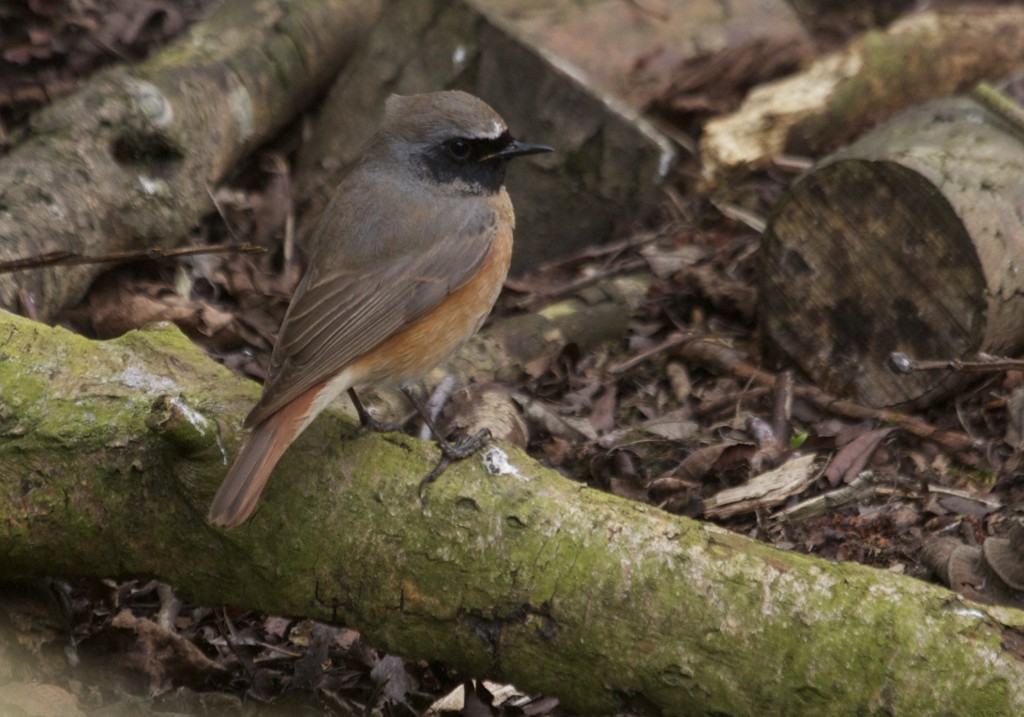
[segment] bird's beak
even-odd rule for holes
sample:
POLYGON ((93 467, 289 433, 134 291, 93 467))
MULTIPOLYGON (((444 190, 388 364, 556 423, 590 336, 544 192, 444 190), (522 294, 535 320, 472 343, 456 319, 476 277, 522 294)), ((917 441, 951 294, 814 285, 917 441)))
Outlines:
POLYGON ((484 161, 497 158, 506 159, 534 154, 545 153, 554 151, 553 148, 545 145, 524 143, 516 140, 511 140, 505 147, 498 151, 485 157, 484 161))

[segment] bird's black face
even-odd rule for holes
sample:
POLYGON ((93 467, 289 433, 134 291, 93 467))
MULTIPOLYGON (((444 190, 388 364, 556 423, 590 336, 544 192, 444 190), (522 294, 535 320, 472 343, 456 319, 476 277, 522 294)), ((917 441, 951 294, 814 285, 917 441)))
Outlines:
POLYGON ((423 165, 435 181, 444 184, 459 184, 465 187, 466 193, 483 195, 496 193, 504 183, 508 160, 517 156, 542 152, 551 151, 547 146, 529 145, 515 141, 506 130, 496 138, 468 137, 452 137, 430 147, 420 155, 423 165))

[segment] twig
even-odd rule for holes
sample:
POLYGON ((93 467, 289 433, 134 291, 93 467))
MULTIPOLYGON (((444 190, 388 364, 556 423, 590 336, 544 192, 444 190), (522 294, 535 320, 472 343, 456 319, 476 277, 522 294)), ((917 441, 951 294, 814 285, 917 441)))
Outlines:
POLYGON ((204 183, 204 187, 225 228, 232 238, 235 239, 236 235, 228 219, 224 210, 210 186, 209 183, 204 183))
POLYGON ((773 404, 772 429, 780 445, 787 445, 791 436, 792 430, 791 420, 792 416, 792 406, 794 391, 794 379, 792 371, 784 371, 777 375, 772 387, 773 404))
POLYGON ((19 259, 0 261, 0 273, 5 273, 48 266, 59 266, 123 262, 144 259, 155 259, 218 253, 256 254, 266 252, 265 248, 251 244, 218 244, 171 248, 154 248, 134 251, 118 252, 99 255, 83 255, 66 251, 57 251, 19 259))
POLYGON ((614 375, 620 375, 630 370, 654 356, 663 353, 692 341, 697 340, 701 337, 693 332, 676 332, 668 336, 664 341, 649 348, 624 361, 609 368, 609 374, 614 375))
MULTIPOLYGON (((815 387, 795 386, 795 395, 814 404, 821 409, 859 420, 873 420, 897 427, 917 437, 931 441, 953 453, 962 464, 975 467, 980 462, 976 452, 979 446, 975 440, 960 432, 944 431, 915 417, 894 410, 872 408, 847 399, 842 399, 815 387)), ((775 374, 756 367, 731 348, 710 339, 695 339, 681 344, 676 350, 681 358, 702 363, 722 372, 726 372, 741 380, 747 380, 754 384, 769 388, 775 384, 775 374)))
MULTIPOLYGON (((533 292, 537 299, 545 301, 562 298, 588 287, 624 273, 631 272, 646 267, 647 263, 645 259, 629 259, 596 272, 561 284, 555 289, 549 291, 533 292)), ((518 291, 524 284, 513 280, 505 283, 508 287, 518 291)))
MULTIPOLYGON (((523 294, 529 294, 536 298, 549 299, 556 299, 566 296, 586 287, 621 273, 646 266, 646 260, 634 259, 618 265, 604 267, 601 271, 553 286, 546 286, 538 288, 537 283, 520 279, 507 279, 503 285, 507 288, 523 294)), ((661 231, 635 235, 626 239, 588 247, 568 257, 544 264, 535 273, 541 276, 556 270, 572 268, 589 261, 600 259, 613 260, 615 256, 631 250, 636 250, 662 239, 667 235, 667 231, 661 231)))
POLYGON ((918 371, 937 371, 991 373, 1013 370, 1024 370, 1024 360, 990 356, 983 354, 977 355, 974 360, 951 359, 943 360, 927 360, 915 361, 905 354, 900 352, 894 352, 890 357, 890 364, 897 373, 908 374, 918 371))
POLYGON ((774 524, 785 522, 795 523, 812 517, 821 515, 841 505, 858 500, 874 492, 877 479, 874 473, 870 471, 863 471, 849 484, 783 509, 770 516, 770 522, 774 524))
MULTIPOLYGON (((270 651, 276 652, 287 658, 299 658, 306 654, 300 651, 286 649, 279 645, 275 645, 264 641, 254 640, 252 644, 263 648, 270 651)), ((269 661, 271 659, 281 659, 279 658, 269 658, 265 659, 255 658, 254 663, 261 663, 269 661)))
POLYGON ((739 407, 742 403, 760 399, 770 394, 772 390, 767 387, 757 387, 751 388, 745 387, 740 390, 728 393, 716 398, 701 401, 695 408, 695 414, 699 417, 712 416, 727 408, 732 409, 736 407, 737 413, 739 407))
POLYGON ((971 98, 1004 120, 1018 137, 1024 138, 1024 109, 1012 98, 988 82, 981 82, 970 92, 971 98))
POLYGON ((721 214, 727 218, 741 223, 758 233, 763 233, 767 225, 767 219, 761 214, 731 203, 712 199, 712 204, 721 214))

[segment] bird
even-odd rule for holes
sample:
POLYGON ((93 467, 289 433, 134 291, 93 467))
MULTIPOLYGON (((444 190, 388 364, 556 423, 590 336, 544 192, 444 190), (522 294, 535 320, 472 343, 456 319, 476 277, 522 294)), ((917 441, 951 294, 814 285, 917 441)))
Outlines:
MULTIPOLYGON (((355 387, 398 386, 414 401, 409 386, 437 365, 477 331, 493 308, 510 267, 515 219, 512 203, 504 185, 507 166, 513 158, 553 151, 549 146, 516 141, 500 115, 482 100, 466 92, 451 90, 412 95, 392 95, 386 100, 379 126, 348 175, 342 180, 309 239, 309 265, 297 288, 278 332, 261 397, 242 424, 251 428, 211 503, 207 521, 222 528, 232 528, 250 518, 273 469, 289 446, 335 398, 348 391, 364 426, 373 422, 355 394, 355 387)), ((434 431, 444 457, 439 468, 479 447, 481 435, 454 447, 434 431)))

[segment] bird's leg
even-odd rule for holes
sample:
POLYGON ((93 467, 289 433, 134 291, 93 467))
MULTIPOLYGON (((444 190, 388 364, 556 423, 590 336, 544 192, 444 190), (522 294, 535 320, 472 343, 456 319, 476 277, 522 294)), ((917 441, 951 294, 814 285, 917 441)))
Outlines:
POLYGON ((421 495, 426 486, 435 481, 443 474, 452 461, 462 460, 472 455, 481 449, 491 439, 491 432, 487 429, 482 429, 473 435, 462 439, 454 444, 445 439, 438 430, 430 413, 409 387, 402 387, 402 392, 417 411, 433 434, 435 442, 440 450, 442 455, 436 467, 423 477, 418 486, 418 491, 421 495))
POLYGON ((360 423, 360 430, 371 430, 377 432, 398 432, 403 430, 403 424, 400 422, 383 422, 373 418, 365 408, 355 392, 354 388, 348 388, 348 394, 356 410, 360 423))

